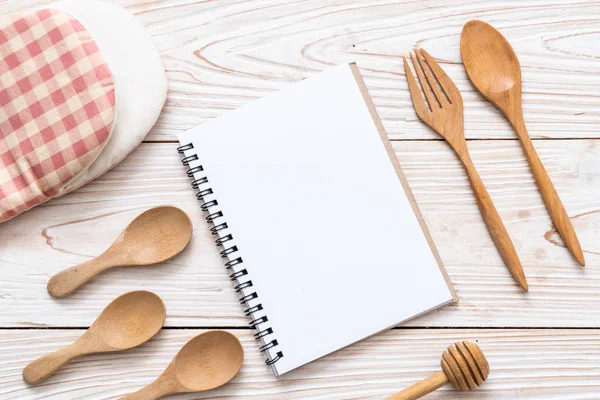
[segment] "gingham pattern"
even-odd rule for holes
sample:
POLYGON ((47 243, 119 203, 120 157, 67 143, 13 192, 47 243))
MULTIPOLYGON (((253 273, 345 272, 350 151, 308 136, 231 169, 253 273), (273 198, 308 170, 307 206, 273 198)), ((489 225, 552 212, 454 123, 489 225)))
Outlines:
POLYGON ((81 24, 72 16, 62 11, 44 9, 25 15, 8 17, 0 20, 0 223, 54 196, 60 188, 92 163, 109 139, 113 125, 115 97, 112 74, 95 42, 81 24))

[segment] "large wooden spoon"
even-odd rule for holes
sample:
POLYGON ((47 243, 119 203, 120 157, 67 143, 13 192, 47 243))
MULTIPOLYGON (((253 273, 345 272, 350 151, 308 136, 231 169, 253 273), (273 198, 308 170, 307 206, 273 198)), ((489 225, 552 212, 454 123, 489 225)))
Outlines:
POLYGON ((133 220, 121 234, 109 249, 99 256, 89 261, 62 271, 51 278, 47 286, 47 290, 53 297, 62 298, 69 295, 102 272, 115 267, 151 265, 162 262, 180 253, 187 246, 192 234, 192 224, 186 213, 178 208, 170 206, 159 206, 146 211, 133 220))
POLYGON ((481 21, 473 20, 466 23, 462 31, 460 46, 463 62, 469 78, 478 91, 499 109, 503 112, 517 133, 547 209, 558 232, 563 239, 567 247, 581 265, 585 265, 584 255, 573 227, 562 203, 533 145, 525 126, 522 109, 522 84, 520 63, 513 49, 507 40, 493 26, 481 21))
POLYGON ((89 354, 119 351, 139 346, 147 341, 160 331, 166 316, 166 309, 162 299, 153 293, 145 291, 134 291, 122 295, 111 302, 102 312, 91 327, 74 343, 64 348, 37 359, 28 364, 23 371, 23 379, 30 384, 38 384, 45 380, 74 358, 89 354))
POLYGON ((173 394, 199 392, 213 389, 223 385, 231 380, 238 372, 242 366, 244 355, 243 347, 235 336, 225 331, 214 330, 203 333, 190 340, 178 353, 167 368, 154 382, 142 389, 132 394, 125 396, 120 400, 153 400, 173 394))

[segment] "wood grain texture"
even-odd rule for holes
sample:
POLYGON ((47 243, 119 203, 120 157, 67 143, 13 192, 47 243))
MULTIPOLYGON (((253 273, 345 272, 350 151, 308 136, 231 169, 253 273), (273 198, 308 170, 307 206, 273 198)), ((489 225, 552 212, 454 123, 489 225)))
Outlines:
MULTIPOLYGON (((600 2, 587 0, 532 0, 523 5, 510 0, 481 1, 477 0, 444 1, 378 0, 247 1, 231 0, 207 1, 179 0, 146 1, 136 0, 112 0, 133 12, 146 27, 160 50, 169 78, 169 94, 165 110, 148 140, 173 140, 173 135, 340 62, 357 61, 390 138, 437 138, 434 133, 423 130, 412 108, 400 57, 416 46, 425 48, 440 62, 463 94, 465 102, 465 125, 467 138, 516 138, 515 134, 499 112, 489 105, 472 87, 460 62, 459 41, 462 26, 470 19, 479 19, 489 22, 502 31, 515 48, 523 67, 525 121, 533 138, 566 138, 599 137, 600 110, 598 103, 600 84, 600 2)), ((0 7, 5 13, 52 2, 48 0, 0 0, 0 7)))
MULTIPOLYGON (((466 399, 597 400, 600 389, 600 332, 595 329, 533 329, 529 327, 600 327, 600 142, 596 140, 542 140, 549 139, 600 138, 600 74, 600 1, 588 0, 532 0, 525 3, 508 0, 386 0, 316 0, 283 2, 279 0, 108 0, 130 9, 147 28, 161 52, 169 80, 169 96, 163 113, 146 141, 174 142, 174 135, 338 63, 356 60, 390 138, 429 141, 397 142, 393 145, 461 301, 406 324, 413 327, 458 327, 454 329, 396 329, 374 337, 275 380, 246 329, 235 329, 247 350, 245 364, 236 380, 217 391, 199 395, 183 395, 181 399, 382 399, 437 371, 440 351, 456 340, 478 340, 493 369, 488 382, 479 390, 460 397, 466 399), (579 235, 588 266, 583 272, 570 256, 551 224, 519 144, 514 140, 470 141, 467 146, 515 245, 529 279, 531 290, 526 296, 514 286, 483 225, 465 173, 450 149, 419 121, 412 107, 400 58, 416 46, 427 49, 446 70, 464 96, 466 139, 517 139, 508 121, 473 89, 460 62, 459 39, 463 23, 474 18, 486 21, 501 30, 514 47, 522 65, 524 120, 538 152, 579 235), (486 329, 481 327, 520 327, 524 329, 486 329)), ((21 378, 22 368, 31 360, 72 342, 84 332, 78 329, 9 329, 16 328, 88 327, 106 304, 125 291, 143 288, 157 292, 168 305, 167 327, 214 327, 248 326, 172 143, 146 143, 110 173, 74 193, 48 203, 0 227, 0 399, 110 399, 138 390, 158 376, 183 344, 202 330, 164 330, 143 346, 124 353, 88 356, 73 362, 41 386, 27 388, 21 378), (50 299, 44 285, 54 273, 98 256, 138 213, 161 203, 178 205, 192 216, 195 231, 192 243, 183 253, 164 264, 142 270, 114 269, 67 300, 50 299)), ((2 15, 49 3, 53 0, 0 0, 2 15)), ((427 399, 457 399, 455 391, 442 388, 427 399)), ((353 218, 365 218, 360 209, 353 218)))
MULTIPOLYGON (((175 143, 143 145, 114 170, 87 186, 65 197, 51 201, 0 227, 0 326, 25 327, 89 326, 99 311, 111 300, 125 291, 137 289, 151 290, 161 296, 168 305, 167 326, 246 326, 248 321, 243 314, 192 189, 180 163, 175 143), (163 264, 141 269, 129 268, 108 271, 69 298, 58 301, 50 298, 45 289, 47 280, 58 271, 85 261, 105 250, 128 223, 143 210, 159 204, 173 204, 185 210, 192 219, 194 231, 190 244, 181 254, 163 264)), ((468 144, 472 157, 513 240, 529 279, 531 292, 526 296, 514 284, 487 233, 463 168, 446 143, 433 141, 393 142, 394 148, 460 300, 457 304, 429 314, 407 324, 413 326, 501 327, 534 326, 597 327, 600 320, 600 257, 600 140, 571 140, 567 141, 537 141, 538 150, 580 236, 590 268, 582 269, 570 255, 554 230, 518 143, 514 141, 473 141, 468 144)), ((356 210, 355 218, 364 218, 363 210, 356 210)))
MULTIPOLYGON (((449 330, 424 329, 408 330, 397 329, 372 337, 276 379, 259 352, 249 330, 231 330, 241 341, 246 353, 241 372, 227 385, 214 391, 177 397, 179 399, 262 400, 285 399, 337 400, 346 399, 380 400, 439 370, 441 352, 453 342, 467 340, 478 343, 491 365, 491 372, 487 382, 475 391, 458 395, 451 387, 443 388, 428 396, 426 400, 491 400, 525 399, 536 400, 596 400, 600 389, 600 332, 596 330, 449 330)), ((78 330, 13 330, 0 332, 0 357, 3 361, 0 382, 0 398, 8 400, 48 399, 114 399, 134 391, 151 382, 163 371, 180 348, 201 330, 162 330, 153 340, 138 348, 122 353, 89 356, 76 360, 42 385, 27 388, 21 379, 21 369, 31 359, 66 344, 82 333, 78 330)))

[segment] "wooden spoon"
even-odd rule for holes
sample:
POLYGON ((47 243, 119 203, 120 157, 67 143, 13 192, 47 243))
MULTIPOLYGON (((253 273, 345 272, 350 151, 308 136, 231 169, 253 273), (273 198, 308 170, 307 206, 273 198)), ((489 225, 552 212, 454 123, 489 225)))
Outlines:
POLYGON ((102 272, 115 267, 128 266, 139 266, 150 265, 162 262, 180 253, 187 246, 192 234, 192 224, 186 213, 178 208, 170 206, 159 206, 146 211, 133 220, 121 234, 109 249, 99 256, 89 261, 62 271, 51 278, 47 286, 47 290, 53 297, 62 298, 69 295, 102 272))
POLYGON ((154 400, 172 394, 198 392, 214 389, 227 383, 237 374, 243 363, 244 351, 238 339, 233 335, 225 331, 214 330, 203 333, 190 340, 178 353, 167 368, 154 382, 142 389, 132 394, 125 396, 120 400, 154 400))
POLYGON ((111 302, 102 312, 90 328, 78 340, 64 348, 37 359, 28 364, 23 371, 23 379, 30 384, 38 384, 50 377, 64 365, 77 357, 90 354, 120 351, 138 346, 144 343, 154 336, 162 328, 166 315, 166 309, 162 299, 153 293, 145 291, 134 291, 122 295, 111 302))
POLYGON ((508 41, 493 26, 481 21, 473 20, 466 23, 462 31, 460 45, 463 62, 469 78, 478 91, 499 109, 503 112, 517 133, 549 214, 558 232, 563 239, 567 247, 579 263, 584 267, 585 261, 582 249, 567 213, 533 145, 525 126, 522 109, 522 88, 521 69, 517 56, 508 41))

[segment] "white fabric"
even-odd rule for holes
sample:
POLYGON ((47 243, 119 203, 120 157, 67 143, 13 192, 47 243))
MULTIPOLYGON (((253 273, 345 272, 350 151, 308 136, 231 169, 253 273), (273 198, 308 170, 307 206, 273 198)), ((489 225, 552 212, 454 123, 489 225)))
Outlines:
POLYGON ((131 13, 117 6, 96 0, 81 1, 77 0, 67 0, 54 3, 48 7, 66 11, 78 19, 92 35, 104 55, 113 74, 116 91, 116 118, 112 136, 100 155, 90 167, 64 186, 59 192, 59 196, 75 189, 93 180, 120 162, 140 144, 155 123, 166 100, 167 90, 167 78, 159 53, 145 29, 131 13))

